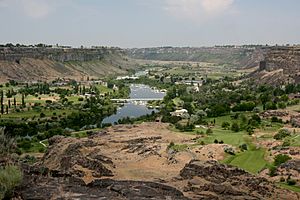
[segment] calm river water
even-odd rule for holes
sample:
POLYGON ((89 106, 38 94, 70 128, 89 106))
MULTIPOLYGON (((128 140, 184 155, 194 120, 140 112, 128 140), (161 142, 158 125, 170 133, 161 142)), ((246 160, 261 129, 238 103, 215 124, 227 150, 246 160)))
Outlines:
MULTIPOLYGON (((128 117, 133 118, 139 117, 147 114, 151 114, 153 110, 154 111, 158 111, 155 109, 150 109, 145 106, 147 105, 139 105, 135 103, 128 103, 121 107, 119 108, 116 114, 113 115, 104 119, 102 123, 109 123, 113 124, 119 120, 120 119, 128 117)), ((162 99, 165 95, 165 93, 157 90, 155 90, 146 85, 132 84, 130 87, 131 91, 130 96, 131 99, 143 99, 156 98, 160 98, 162 99)))

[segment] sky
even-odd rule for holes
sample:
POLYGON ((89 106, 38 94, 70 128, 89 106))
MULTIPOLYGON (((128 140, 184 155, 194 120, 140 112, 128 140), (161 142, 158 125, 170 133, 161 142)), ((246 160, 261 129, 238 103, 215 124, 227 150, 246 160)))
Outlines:
POLYGON ((300 0, 0 0, 0 43, 4 44, 8 43, 33 44, 41 43, 50 44, 69 45, 74 47, 85 46, 115 46, 124 48, 141 47, 172 46, 185 46, 198 47, 230 44, 234 45, 247 44, 300 44, 300 0))

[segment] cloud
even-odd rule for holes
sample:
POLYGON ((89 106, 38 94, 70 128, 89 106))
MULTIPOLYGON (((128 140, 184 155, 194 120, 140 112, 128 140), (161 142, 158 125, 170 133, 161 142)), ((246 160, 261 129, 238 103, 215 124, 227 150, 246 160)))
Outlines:
POLYGON ((198 19, 204 20, 209 18, 218 16, 226 12, 231 9, 234 3, 234 0, 165 0, 166 4, 165 6, 165 10, 166 10, 173 15, 179 18, 183 18, 181 17, 188 18, 198 19))
POLYGON ((21 1, 25 14, 33 18, 41 18, 45 17, 50 13, 52 8, 51 7, 49 3, 45 0, 21 0, 21 1))
POLYGON ((2 8, 8 7, 9 3, 9 0, 0 0, 0 8, 1 8, 4 7, 2 8))
POLYGON ((17 12, 22 14, 31 18, 38 19, 44 18, 48 16, 54 12, 60 7, 65 7, 70 5, 73 1, 74 0, 0 0, 0 8, 10 10, 13 12, 17 12))

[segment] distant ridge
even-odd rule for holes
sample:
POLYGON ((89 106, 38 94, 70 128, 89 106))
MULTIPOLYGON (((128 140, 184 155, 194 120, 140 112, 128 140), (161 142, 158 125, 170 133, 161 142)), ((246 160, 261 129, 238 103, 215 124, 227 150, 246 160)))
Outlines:
POLYGON ((127 57, 125 53, 122 49, 118 48, 98 47, 100 48, 62 48, 40 47, 0 47, 0 81, 4 82, 11 79, 22 81, 30 81, 34 80, 47 81, 59 78, 66 78, 79 79, 84 76, 99 77, 106 75, 126 74, 134 65, 127 57))

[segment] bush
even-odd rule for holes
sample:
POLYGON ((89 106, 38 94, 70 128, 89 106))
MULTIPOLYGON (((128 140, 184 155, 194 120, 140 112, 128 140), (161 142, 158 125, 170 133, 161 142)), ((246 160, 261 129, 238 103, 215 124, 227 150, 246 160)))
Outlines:
POLYGON ((227 153, 231 155, 235 155, 235 152, 233 148, 231 147, 225 147, 224 150, 225 153, 227 153))
POLYGON ((22 175, 21 171, 17 166, 9 165, 10 166, 2 167, 0 169, 0 199, 9 198, 12 196, 14 188, 18 186, 21 183, 22 179, 22 175))
POLYGON ((243 151, 249 150, 248 149, 247 144, 243 144, 238 147, 243 151))
POLYGON ((46 115, 44 113, 40 113, 40 118, 44 118, 46 115))
POLYGON ((240 126, 239 128, 238 122, 237 124, 236 122, 232 124, 231 129, 231 130, 235 132, 239 132, 240 130, 240 126))
POLYGON ((52 104, 52 101, 50 100, 46 100, 45 103, 48 104, 52 104))
POLYGON ((209 127, 206 131, 206 134, 212 134, 213 132, 214 131, 210 128, 209 127))
POLYGON ((216 138, 214 141, 215 144, 218 144, 219 142, 216 138))
POLYGON ((279 118, 275 116, 274 115, 271 119, 271 122, 278 123, 283 123, 282 119, 279 118))
POLYGON ((167 149, 171 149, 175 146, 174 142, 170 142, 170 143, 167 148, 167 149))
POLYGON ((288 179, 287 182, 288 185, 292 186, 296 184, 296 180, 290 179, 288 179))
POLYGON ((78 100, 79 101, 83 101, 85 99, 83 97, 79 97, 78 100))
POLYGON ((291 157, 285 154, 279 154, 275 156, 274 161, 274 165, 277 166, 278 166, 288 161, 289 160, 291 160, 291 157))
POLYGON ((274 134, 274 139, 279 140, 280 140, 286 137, 291 136, 291 132, 289 130, 285 129, 283 129, 279 130, 279 131, 275 136, 274 134))
POLYGON ((269 176, 273 177, 276 176, 277 172, 277 168, 274 166, 270 166, 269 169, 269 176))
POLYGON ((230 128, 230 123, 228 122, 223 122, 222 124, 222 128, 226 130, 230 128))

